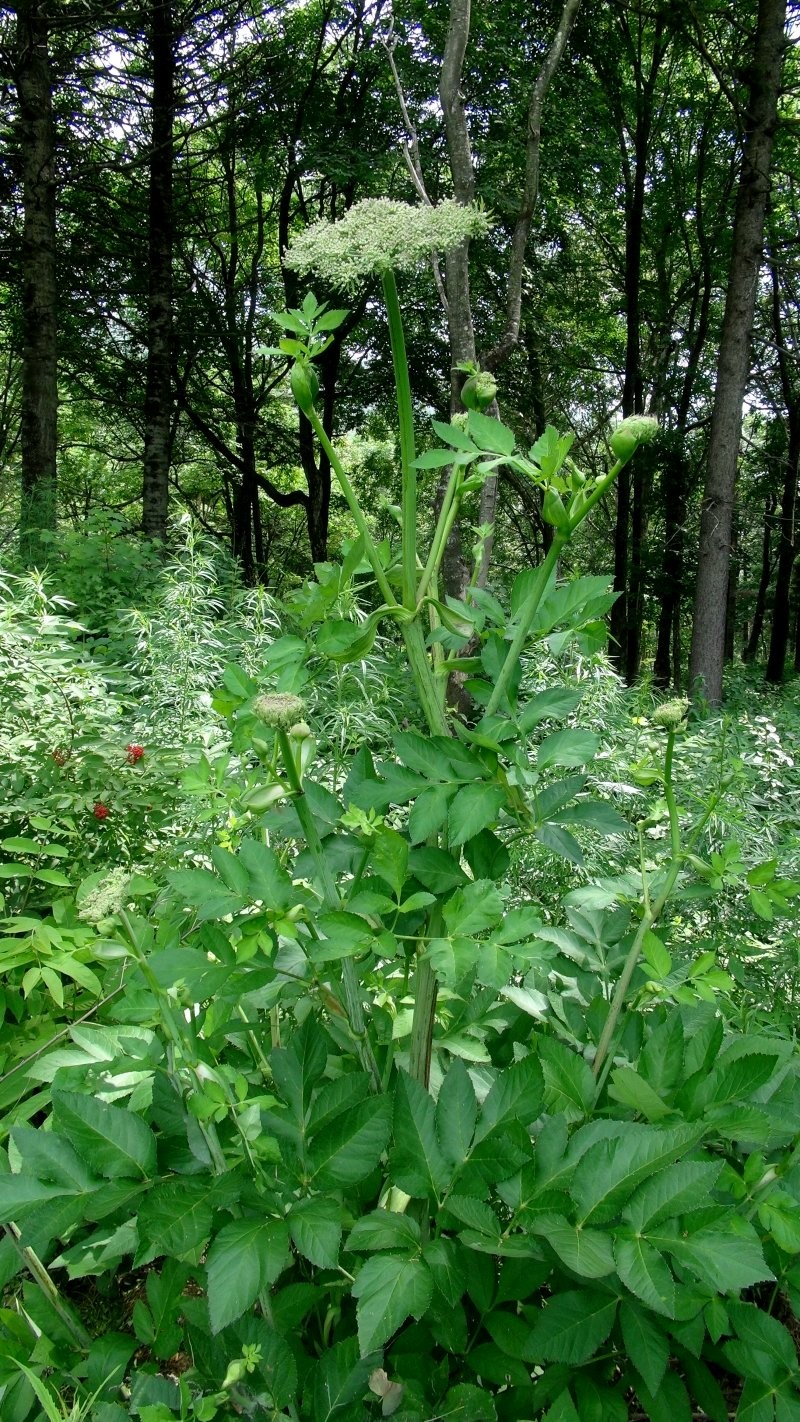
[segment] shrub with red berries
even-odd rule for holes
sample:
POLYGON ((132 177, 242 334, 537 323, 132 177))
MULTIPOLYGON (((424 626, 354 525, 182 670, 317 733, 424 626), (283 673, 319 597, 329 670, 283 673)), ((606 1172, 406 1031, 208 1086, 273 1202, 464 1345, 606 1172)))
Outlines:
POLYGON ((94 806, 93 811, 95 818, 102 821, 108 817, 109 813, 109 807, 105 804, 101 802, 97 802, 94 806))
POLYGON ((68 752, 61 747, 59 747, 52 751, 52 760, 58 767, 62 767, 66 764, 68 757, 68 752))
POLYGON ((134 765, 144 756, 144 747, 138 743, 129 744, 125 747, 127 755, 127 764, 134 765))

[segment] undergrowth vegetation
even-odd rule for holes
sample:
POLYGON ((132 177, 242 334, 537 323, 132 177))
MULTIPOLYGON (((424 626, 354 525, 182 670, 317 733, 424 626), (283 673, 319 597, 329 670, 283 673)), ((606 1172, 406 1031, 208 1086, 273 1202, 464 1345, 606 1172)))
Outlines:
MULTIPOLYGON (((648 431, 641 421, 613 432, 608 474, 587 480, 552 429, 528 452, 477 407, 462 424, 434 426, 441 445, 416 456, 400 362, 398 387, 403 495, 400 544, 377 543, 332 446, 327 447, 357 531, 342 557, 281 603, 241 586, 227 563, 184 521, 163 567, 140 557, 135 586, 115 574, 64 597, 58 575, 3 575, 0 590, 0 772, 3 786, 0 1074, 0 1409, 4 1422, 47 1416, 108 1422, 262 1418, 341 1422, 363 1419, 612 1422, 632 1417, 790 1422, 800 1416, 795 1314, 800 1306, 800 1098, 797 1050, 798 707, 735 678, 721 717, 620 687, 601 652, 603 619, 612 601, 605 578, 556 579, 559 554, 648 431), (438 593, 438 569, 454 511, 504 459, 541 489, 554 543, 542 568, 521 572, 503 598, 474 584, 461 603, 438 593), (418 548, 415 480, 438 468, 451 471, 433 539, 418 548), (444 699, 449 675, 463 677, 475 715, 457 720, 444 699)), ((312 362, 337 318, 311 300, 289 318, 294 394, 319 435, 312 362)), ((395 342, 399 318, 391 272, 381 273, 395 342)))

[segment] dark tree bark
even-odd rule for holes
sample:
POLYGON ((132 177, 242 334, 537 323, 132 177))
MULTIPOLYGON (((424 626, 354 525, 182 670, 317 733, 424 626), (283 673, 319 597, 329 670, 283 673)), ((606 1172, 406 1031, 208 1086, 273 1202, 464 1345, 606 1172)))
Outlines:
POLYGON ((800 392, 788 357, 783 325, 780 289, 776 265, 771 262, 772 298, 772 318, 788 435, 785 467, 778 528, 778 560, 766 677, 767 681, 780 685, 783 679, 791 626, 790 600, 792 576, 799 545, 796 524, 800 470, 800 392))
POLYGON ((160 541, 166 538, 173 423, 173 285, 172 274, 174 235, 173 189, 175 96, 175 39, 171 0, 152 0, 150 19, 150 43, 152 67, 152 122, 149 182, 147 368, 146 372, 142 504, 142 527, 145 534, 160 541))
MULTIPOLYGON (((631 118, 624 111, 622 99, 616 95, 616 78, 601 62, 597 69, 607 88, 618 131, 625 195, 624 303, 626 324, 626 343, 622 401, 622 417, 645 412, 641 359, 642 293, 642 260, 646 199, 656 88, 669 43, 664 9, 655 15, 647 62, 643 50, 643 18, 639 16, 634 34, 627 7, 616 6, 617 30, 635 82, 635 111, 631 118)), ((611 657, 630 684, 638 675, 641 652, 644 544, 647 520, 645 474, 641 459, 622 470, 617 483, 617 507, 614 540, 614 590, 618 595, 610 614, 611 657)))
POLYGON ((38 534, 56 528, 58 386, 57 381, 56 221, 55 144, 47 18, 42 0, 21 0, 17 7, 15 78, 19 108, 18 137, 22 184, 23 218, 21 262, 22 282, 21 469, 20 541, 22 557, 29 563, 41 559, 45 550, 38 534))
POLYGON ((767 597, 772 573, 772 535, 777 501, 775 495, 771 493, 765 502, 760 575, 750 632, 742 652, 742 660, 746 663, 753 661, 757 655, 764 624, 767 597))
POLYGON ((725 630, 737 461, 741 432, 742 408, 748 377, 758 277, 763 247, 764 222, 769 191, 771 160, 785 46, 786 0, 760 0, 754 44, 744 150, 735 211, 731 259, 722 332, 702 512, 689 681, 713 706, 721 702, 725 649, 725 630))

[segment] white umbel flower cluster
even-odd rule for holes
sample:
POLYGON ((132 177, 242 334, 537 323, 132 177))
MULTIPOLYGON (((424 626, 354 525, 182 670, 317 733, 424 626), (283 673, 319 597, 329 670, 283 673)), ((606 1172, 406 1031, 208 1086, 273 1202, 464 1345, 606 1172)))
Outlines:
POLYGON ((287 265, 303 274, 314 272, 336 287, 346 290, 357 288, 371 274, 388 269, 411 270, 430 258, 432 252, 445 252, 469 238, 484 234, 491 225, 488 214, 475 205, 464 205, 450 199, 433 206, 415 205, 386 198, 375 198, 358 202, 339 220, 333 223, 320 219, 293 240, 285 260, 287 265))

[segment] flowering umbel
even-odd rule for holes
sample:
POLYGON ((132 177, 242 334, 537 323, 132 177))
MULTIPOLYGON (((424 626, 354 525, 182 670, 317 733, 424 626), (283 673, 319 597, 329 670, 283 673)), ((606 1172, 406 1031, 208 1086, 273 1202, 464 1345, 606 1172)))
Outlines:
POLYGON ((125 748, 127 761, 129 765, 134 765, 144 757, 144 747, 138 743, 128 744, 125 748))
POLYGON ((305 702, 298 696, 286 693, 258 696, 252 703, 252 711, 255 716, 267 725, 279 730, 290 731, 298 723, 302 722, 305 712, 305 702))
POLYGON ((386 198, 375 198, 356 203, 337 223, 319 220, 294 239, 285 258, 286 265, 302 273, 316 272, 338 288, 347 290, 357 288, 369 275, 389 269, 412 270, 428 259, 432 252, 445 252, 470 238, 486 233, 491 223, 487 213, 474 205, 465 205, 449 199, 434 206, 411 204, 386 198))
POLYGON ((684 729, 685 724, 689 709, 689 702, 686 697, 672 699, 664 703, 655 710, 651 719, 654 725, 673 732, 684 729))

